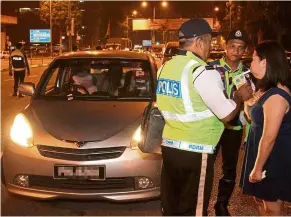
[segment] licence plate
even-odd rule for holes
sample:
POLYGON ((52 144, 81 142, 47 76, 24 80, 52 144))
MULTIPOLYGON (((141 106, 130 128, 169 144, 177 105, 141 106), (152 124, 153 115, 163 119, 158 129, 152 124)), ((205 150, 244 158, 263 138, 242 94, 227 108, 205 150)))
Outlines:
POLYGON ((55 166, 54 167, 54 178, 57 179, 82 179, 101 180, 105 180, 105 166, 95 165, 80 166, 70 165, 57 165, 55 166))

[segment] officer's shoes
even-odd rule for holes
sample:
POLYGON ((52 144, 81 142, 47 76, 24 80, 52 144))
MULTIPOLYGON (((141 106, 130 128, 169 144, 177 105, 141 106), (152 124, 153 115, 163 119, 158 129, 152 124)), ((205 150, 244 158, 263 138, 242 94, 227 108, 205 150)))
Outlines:
POLYGON ((231 216, 229 212, 228 213, 227 205, 223 203, 216 203, 214 207, 216 216, 231 216))
POLYGON ((13 93, 12 96, 17 96, 17 93, 13 93))
POLYGON ((19 93, 18 98, 23 98, 24 97, 21 93, 20 95, 19 93))

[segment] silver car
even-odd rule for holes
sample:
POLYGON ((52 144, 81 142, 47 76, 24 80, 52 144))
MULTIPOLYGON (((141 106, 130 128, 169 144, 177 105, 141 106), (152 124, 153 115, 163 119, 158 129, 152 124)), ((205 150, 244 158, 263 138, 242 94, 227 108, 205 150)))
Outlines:
POLYGON ((20 93, 32 96, 30 103, 22 112, 15 117, 10 134, 11 140, 9 144, 5 144, 2 161, 2 181, 4 181, 9 192, 30 197, 44 199, 64 198, 81 199, 104 199, 118 201, 126 201, 152 198, 160 196, 160 182, 161 156, 157 154, 144 154, 138 148, 138 143, 142 141, 143 133, 140 126, 145 108, 154 100, 155 91, 156 66, 152 57, 146 54, 122 51, 86 51, 82 52, 69 53, 55 59, 44 72, 36 88, 33 83, 23 83, 20 88, 20 93))

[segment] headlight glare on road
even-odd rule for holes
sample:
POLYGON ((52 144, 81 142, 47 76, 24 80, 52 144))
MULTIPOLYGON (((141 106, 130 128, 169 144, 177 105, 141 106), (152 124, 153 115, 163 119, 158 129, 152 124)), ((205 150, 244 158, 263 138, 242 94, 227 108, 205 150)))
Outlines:
POLYGON ((141 128, 140 125, 134 133, 131 141, 131 149, 136 149, 138 148, 138 144, 141 140, 142 142, 142 135, 141 128))
POLYGON ((32 130, 28 121, 24 115, 22 114, 17 114, 15 118, 12 126, 10 132, 10 137, 11 139, 14 143, 24 147, 31 147, 33 144, 33 135, 32 130))

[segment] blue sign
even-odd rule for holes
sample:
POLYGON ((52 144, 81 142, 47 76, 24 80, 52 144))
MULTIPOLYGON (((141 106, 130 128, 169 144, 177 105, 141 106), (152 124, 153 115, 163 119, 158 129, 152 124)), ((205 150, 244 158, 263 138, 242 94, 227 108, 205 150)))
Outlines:
POLYGON ((47 43, 51 42, 50 31, 50 29, 30 29, 30 43, 47 43))
POLYGON ((178 98, 182 98, 181 87, 181 86, 180 82, 172 80, 166 79, 160 79, 158 80, 157 89, 157 94, 159 94, 174 97, 178 98))
POLYGON ((147 47, 153 46, 152 45, 152 41, 150 40, 142 40, 142 46, 147 47))

